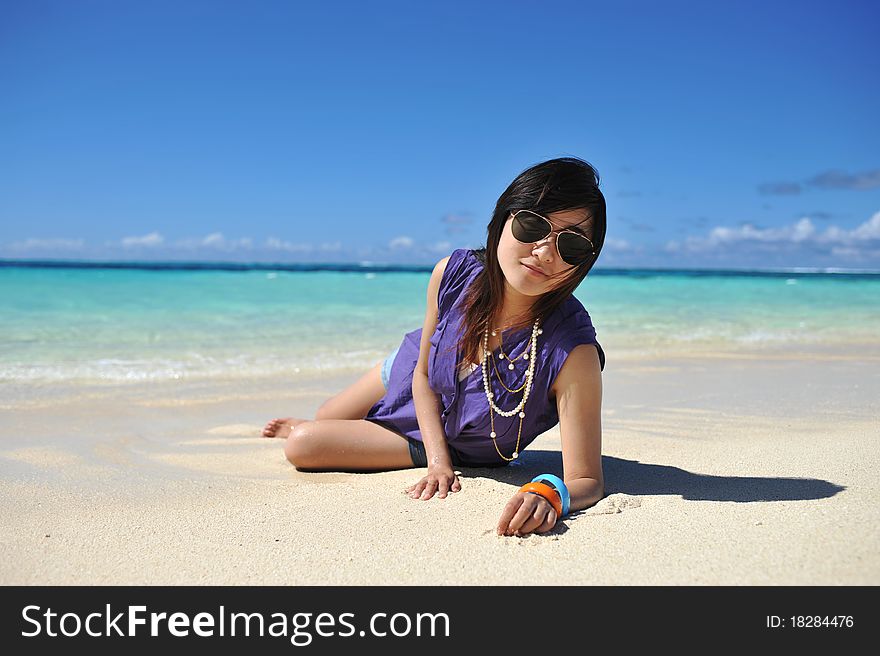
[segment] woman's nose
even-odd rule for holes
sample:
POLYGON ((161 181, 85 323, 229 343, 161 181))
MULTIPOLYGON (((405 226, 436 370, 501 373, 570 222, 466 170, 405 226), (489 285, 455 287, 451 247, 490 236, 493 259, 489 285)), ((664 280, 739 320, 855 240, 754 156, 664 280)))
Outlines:
POLYGON ((534 243, 533 248, 533 252, 539 249, 545 248, 546 250, 541 253, 542 255, 553 254, 555 246, 556 233, 552 232, 542 240, 534 243))

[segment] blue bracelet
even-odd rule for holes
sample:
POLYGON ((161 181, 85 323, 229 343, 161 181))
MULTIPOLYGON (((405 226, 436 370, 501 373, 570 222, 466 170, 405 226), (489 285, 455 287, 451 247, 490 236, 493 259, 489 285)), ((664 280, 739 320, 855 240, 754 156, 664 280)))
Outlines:
POLYGON ((560 496, 562 504, 562 515, 567 517, 570 507, 570 495, 567 487, 562 479, 552 474, 542 474, 536 477, 530 482, 543 482, 551 486, 556 489, 560 496))

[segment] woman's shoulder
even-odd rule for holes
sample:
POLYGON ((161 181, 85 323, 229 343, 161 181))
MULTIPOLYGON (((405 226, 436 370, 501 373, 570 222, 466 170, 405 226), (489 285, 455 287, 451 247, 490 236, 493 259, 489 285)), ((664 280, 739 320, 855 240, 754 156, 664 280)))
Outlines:
POLYGON ((444 317, 456 303, 482 265, 472 249, 462 248, 453 251, 448 257, 441 281, 438 296, 438 307, 440 320, 444 317))
POLYGON ((445 269, 441 281, 441 291, 470 278, 477 269, 482 267, 482 265, 472 249, 460 248, 453 251, 446 259, 445 269))
POLYGON ((551 333, 553 341, 557 341, 564 335, 579 329, 592 328, 592 320, 589 313, 579 299, 572 294, 560 303, 545 321, 543 327, 547 333, 551 333))
POLYGON ((560 305, 560 318, 563 325, 570 326, 578 326, 586 324, 592 326, 592 320, 589 313, 580 300, 572 294, 560 305))
POLYGON ((485 260, 485 249, 476 250, 468 248, 460 248, 452 251, 447 260, 447 267, 467 267, 471 268, 477 265, 482 266, 485 260))

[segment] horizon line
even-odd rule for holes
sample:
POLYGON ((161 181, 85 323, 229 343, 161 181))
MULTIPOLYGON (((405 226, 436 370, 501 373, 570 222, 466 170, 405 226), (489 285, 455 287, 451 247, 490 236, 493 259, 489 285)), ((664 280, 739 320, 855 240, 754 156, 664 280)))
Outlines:
MULTIPOLYGON (((0 268, 70 268, 93 269, 253 271, 293 271, 304 272, 327 271, 360 273, 369 272, 398 272, 431 273, 435 264, 398 264, 363 261, 356 263, 308 262, 290 263, 242 262, 203 260, 129 260, 24 259, 12 258, 0 258, 0 268)), ((760 275, 783 276, 787 275, 868 276, 880 276, 880 269, 863 269, 839 267, 781 267, 759 268, 665 267, 612 267, 598 266, 590 270, 590 274, 617 275, 629 273, 646 274, 696 274, 760 275)))

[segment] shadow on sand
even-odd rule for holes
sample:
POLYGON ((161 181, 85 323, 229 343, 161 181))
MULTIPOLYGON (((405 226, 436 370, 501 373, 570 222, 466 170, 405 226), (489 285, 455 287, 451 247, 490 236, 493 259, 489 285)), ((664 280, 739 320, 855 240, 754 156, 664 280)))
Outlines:
MULTIPOLYGON (((831 497, 846 488, 822 479, 709 475, 692 472, 673 466, 652 464, 603 455, 602 461, 606 496, 617 493, 651 496, 664 495, 676 495, 688 500, 750 502, 823 499, 831 497)), ((484 476, 519 486, 542 473, 555 473, 561 476, 563 468, 561 453, 556 451, 532 450, 526 452, 512 465, 502 468, 466 468, 470 470, 484 472, 484 476)))

